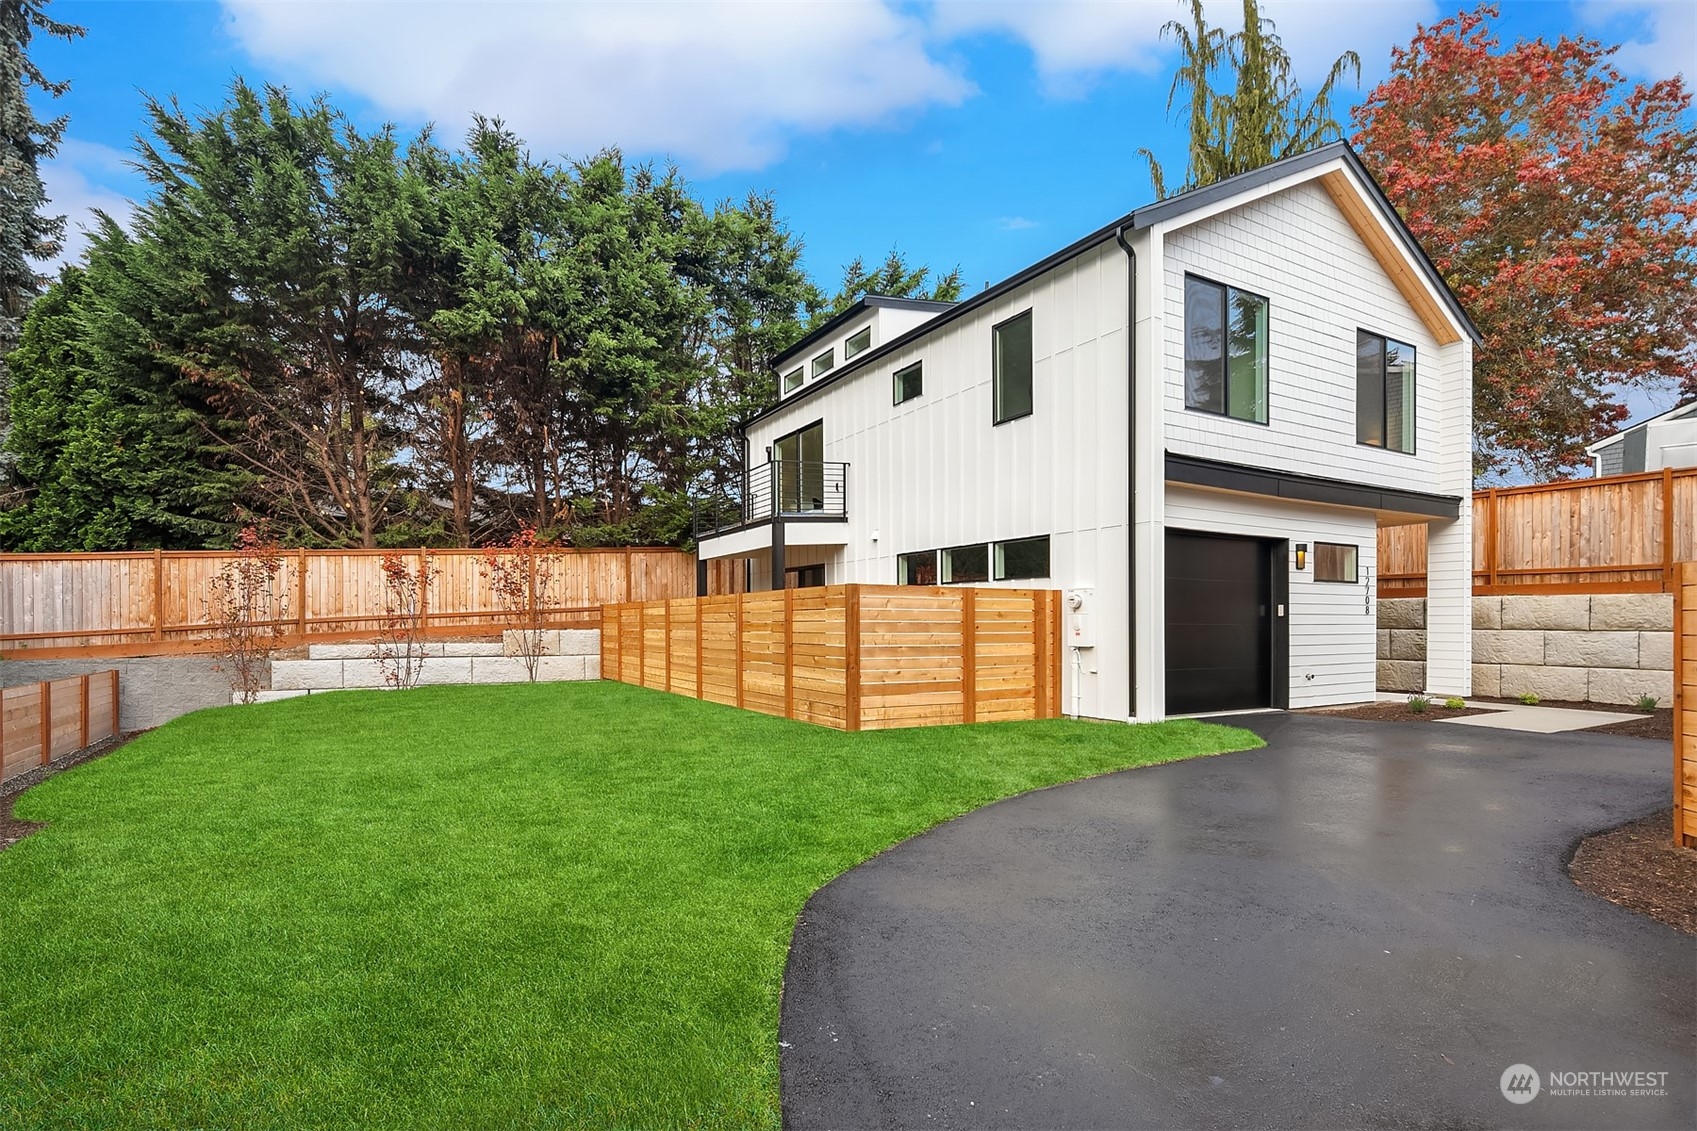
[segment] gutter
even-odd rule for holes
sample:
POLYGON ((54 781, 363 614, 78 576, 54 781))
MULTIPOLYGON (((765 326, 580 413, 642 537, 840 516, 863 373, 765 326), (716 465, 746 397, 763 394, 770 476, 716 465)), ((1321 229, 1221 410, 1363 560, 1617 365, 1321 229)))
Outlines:
POLYGON ((1137 384, 1136 375, 1137 259, 1135 250, 1125 237, 1126 221, 1114 229, 1114 238, 1128 258, 1127 347, 1128 435, 1128 520, 1127 524, 1129 637, 1128 665, 1130 690, 1130 717, 1137 718, 1137 669, 1138 640, 1136 528, 1138 494, 1137 457, 1137 384))

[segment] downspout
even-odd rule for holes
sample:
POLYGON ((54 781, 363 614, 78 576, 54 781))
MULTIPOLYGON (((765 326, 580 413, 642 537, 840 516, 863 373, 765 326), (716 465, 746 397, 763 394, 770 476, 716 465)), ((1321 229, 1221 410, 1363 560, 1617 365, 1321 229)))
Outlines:
POLYGON ((1130 689, 1130 717, 1136 718, 1138 685, 1137 670, 1138 641, 1136 527, 1138 492, 1137 459, 1137 396, 1136 377, 1137 259, 1135 250, 1125 237, 1125 224, 1115 228, 1115 239, 1128 258, 1127 347, 1128 433, 1128 517, 1127 530, 1128 564, 1129 650, 1128 664, 1130 689))

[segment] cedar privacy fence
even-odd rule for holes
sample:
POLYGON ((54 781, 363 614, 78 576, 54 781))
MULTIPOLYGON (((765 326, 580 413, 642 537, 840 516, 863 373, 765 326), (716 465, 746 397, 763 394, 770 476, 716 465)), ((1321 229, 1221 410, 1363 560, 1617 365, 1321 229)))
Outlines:
POLYGON ((1675 589, 1674 678, 1674 764, 1673 769, 1674 797, 1673 818, 1675 843, 1697 848, 1697 561, 1681 562, 1679 582, 1675 589))
POLYGON ((118 725, 119 677, 116 669, 102 672, 0 689, 0 783, 116 734, 118 725))
POLYGON ((843 585, 609 606, 602 621, 602 677, 848 731, 970 722, 1054 717, 1060 715, 1060 594, 1046 590, 843 585))
MULTIPOLYGON (((217 631, 208 621, 209 584, 237 554, 217 551, 151 552, 101 554, 0 554, 0 653, 14 659, 167 654, 215 650, 217 631)), ((399 553, 417 570, 426 552, 411 550, 284 550, 275 589, 285 608, 280 645, 370 639, 386 617, 382 557, 399 553)), ((693 595, 696 591, 696 558, 675 549, 538 549, 532 559, 551 558, 542 573, 551 576, 539 598, 546 628, 597 627, 603 603, 693 595)), ((430 550, 431 567, 438 570, 423 599, 426 634, 435 637, 493 634, 511 626, 482 573, 484 551, 472 549, 430 550)), ((709 563, 709 592, 741 589, 741 574, 728 562, 709 563)))
MULTIPOLYGON (((1473 495, 1474 595, 1549 593, 1668 592, 1673 588, 1676 562, 1697 557, 1697 467, 1477 492, 1473 495)), ((1426 595, 1426 526, 1383 527, 1378 534, 1379 597, 1417 597, 1426 595)))

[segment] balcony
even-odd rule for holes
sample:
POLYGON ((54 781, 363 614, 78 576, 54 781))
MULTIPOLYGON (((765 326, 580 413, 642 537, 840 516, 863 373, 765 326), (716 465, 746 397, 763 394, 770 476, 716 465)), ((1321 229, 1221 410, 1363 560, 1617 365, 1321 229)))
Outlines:
POLYGON ((848 463, 804 460, 773 461, 744 471, 739 495, 729 492, 695 503, 694 533, 697 539, 719 535, 779 519, 839 521, 847 520, 846 492, 848 463))

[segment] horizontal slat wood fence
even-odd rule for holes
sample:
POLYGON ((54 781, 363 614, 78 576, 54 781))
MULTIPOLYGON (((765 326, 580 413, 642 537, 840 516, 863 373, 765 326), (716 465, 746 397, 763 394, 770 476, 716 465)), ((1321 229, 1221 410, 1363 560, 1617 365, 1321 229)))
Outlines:
POLYGON ((1053 590, 847 585, 615 605, 606 608, 602 630, 602 677, 843 730, 855 730, 1056 717, 1060 712, 1060 601, 1053 590))
POLYGON ((1677 844, 1697 848, 1697 561, 1686 561, 1680 564, 1680 579, 1675 591, 1674 731, 1674 839, 1677 844))
POLYGON ((116 669, 96 673, 0 689, 0 783, 116 734, 119 715, 119 678, 116 669))
MULTIPOLYGON (((216 648, 215 629, 208 623, 209 584, 236 555, 225 551, 117 553, 113 554, 0 554, 0 651, 14 659, 133 655, 207 651, 216 648)), ((285 550, 274 589, 284 604, 282 645, 370 638, 384 617, 383 558, 386 553, 400 553, 418 569, 424 552, 409 550, 285 550)), ((541 572, 552 575, 539 597, 547 627, 596 627, 604 603, 694 595, 697 586, 695 557, 668 548, 538 550, 537 557, 552 560, 541 572)), ((434 637, 494 634, 509 626, 483 574, 482 550, 430 551, 435 575, 424 600, 427 634, 434 637)), ((742 589, 740 563, 711 562, 709 593, 742 589)))
MULTIPOLYGON (((1473 497, 1474 593, 1479 596, 1524 593, 1670 592, 1676 563, 1697 556, 1697 467, 1654 472, 1478 492, 1473 497)), ((1426 526, 1385 527, 1378 532, 1378 588, 1380 597, 1423 596, 1426 590, 1426 526)))

